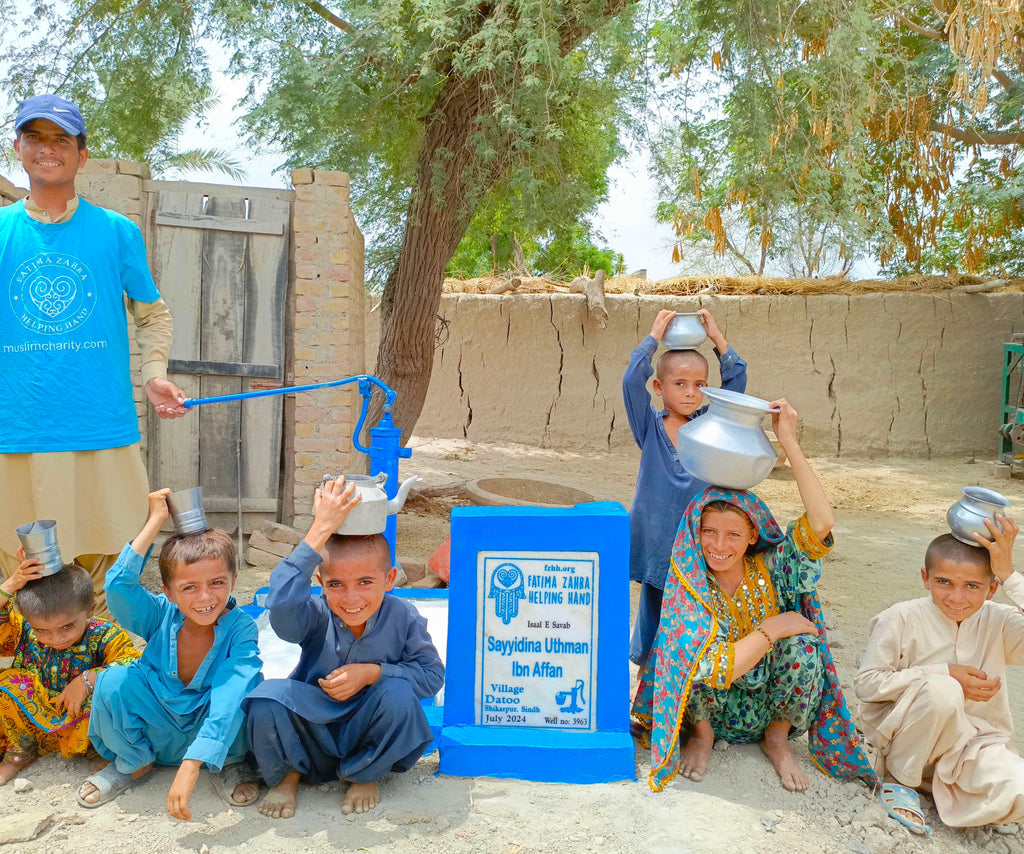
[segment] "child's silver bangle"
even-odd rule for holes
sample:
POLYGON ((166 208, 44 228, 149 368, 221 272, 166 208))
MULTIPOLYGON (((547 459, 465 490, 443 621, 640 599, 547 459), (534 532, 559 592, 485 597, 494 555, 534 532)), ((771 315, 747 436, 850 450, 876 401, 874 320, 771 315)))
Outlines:
POLYGON ((84 670, 86 671, 82 671, 82 677, 87 689, 87 694, 91 695, 93 692, 96 683, 90 683, 88 676, 89 670, 84 670))

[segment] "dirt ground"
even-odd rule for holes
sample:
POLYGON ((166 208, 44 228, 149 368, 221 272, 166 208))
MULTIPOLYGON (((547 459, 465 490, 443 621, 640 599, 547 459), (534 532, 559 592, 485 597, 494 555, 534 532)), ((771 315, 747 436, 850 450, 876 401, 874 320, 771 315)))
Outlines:
MULTIPOLYGON (((250 809, 229 809, 218 800, 204 772, 192 800, 193 822, 185 824, 169 818, 163 808, 173 771, 161 768, 141 786, 96 811, 79 809, 73 792, 87 772, 85 761, 45 757, 22 775, 33 789, 18 794, 8 785, 0 798, 0 828, 30 811, 52 816, 51 827, 30 843, 0 849, 27 852, 101 851, 106 852, 321 852, 349 850, 380 852, 555 852, 777 852, 818 854, 902 852, 1024 854, 1024 835, 1001 837, 986 829, 959 831, 943 827, 925 798, 934 833, 929 840, 916 839, 888 818, 862 785, 836 782, 809 768, 811 788, 802 794, 785 792, 756 746, 733 746, 715 754, 703 783, 675 780, 659 795, 647 788, 648 753, 637 750, 637 782, 583 786, 532 783, 491 778, 469 779, 436 776, 437 754, 423 759, 410 773, 387 778, 382 785, 383 805, 367 816, 341 816, 339 784, 301 790, 298 816, 277 823, 250 809)), ((841 678, 847 687, 856 669, 870 617, 896 601, 923 594, 918 573, 927 541, 945 530, 944 514, 964 485, 979 484, 1001 491, 1019 507, 1024 505, 1024 480, 995 480, 990 462, 959 459, 870 461, 812 459, 837 510, 836 548, 826 562, 820 591, 836 622, 830 636, 841 678)), ((425 487, 438 488, 484 476, 531 477, 581 489, 600 499, 630 503, 639 455, 633 450, 599 454, 577 454, 511 445, 477 445, 447 440, 414 440, 412 459, 403 462, 402 475, 422 475, 425 487)), ((398 522, 398 553, 408 563, 423 563, 448 532, 449 498, 413 499, 398 522)), ((799 512, 799 496, 788 469, 782 468, 757 489, 782 522, 799 512)), ((1009 681, 1020 747, 1024 752, 1024 673, 1013 673, 1009 681)), ((266 572, 244 572, 237 591, 242 602, 266 581, 266 572)), ((798 744, 797 753, 808 767, 805 746, 798 744)))

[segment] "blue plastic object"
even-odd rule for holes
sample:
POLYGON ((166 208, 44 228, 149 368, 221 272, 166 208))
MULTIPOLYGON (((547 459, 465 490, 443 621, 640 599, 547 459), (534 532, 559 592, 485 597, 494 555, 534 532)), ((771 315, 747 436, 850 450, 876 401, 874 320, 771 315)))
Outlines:
POLYGON ((629 515, 622 506, 613 502, 595 502, 564 509, 528 507, 455 507, 452 512, 452 542, 444 722, 440 744, 440 773, 461 776, 490 776, 549 782, 592 783, 635 779, 635 748, 629 729, 628 629, 629 625, 629 515))
MULTIPOLYGON (((387 477, 384 487, 388 500, 395 498, 399 484, 399 459, 411 457, 411 449, 401 447, 401 430, 394 426, 391 413, 397 393, 377 377, 370 375, 356 375, 347 378, 314 384, 259 390, 213 397, 184 400, 183 406, 187 409, 203 405, 298 393, 326 388, 332 388, 357 383, 362 402, 353 437, 353 448, 371 457, 370 474, 386 473, 387 477), (370 428, 371 443, 369 447, 363 446, 359 441, 368 411, 369 403, 375 387, 383 391, 385 395, 382 417, 375 427, 370 428)), ((396 519, 394 515, 388 515, 384 535, 390 546, 392 564, 396 566, 396 519)))

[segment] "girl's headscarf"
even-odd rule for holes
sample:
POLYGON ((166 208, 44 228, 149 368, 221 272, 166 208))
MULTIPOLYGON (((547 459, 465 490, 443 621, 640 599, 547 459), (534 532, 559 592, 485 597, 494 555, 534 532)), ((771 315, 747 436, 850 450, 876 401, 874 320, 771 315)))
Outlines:
MULTIPOLYGON (((661 622, 651 653, 640 674, 640 683, 634 704, 634 716, 651 729, 651 769, 649 781, 651 788, 659 792, 678 773, 680 761, 678 746, 679 733, 697 666, 719 629, 710 600, 707 570, 700 543, 701 517, 705 506, 713 501, 725 501, 742 509, 758 535, 758 541, 748 549, 748 553, 780 549, 785 536, 766 505, 754 493, 710 487, 694 497, 684 513, 673 548, 671 562, 663 600, 661 622)), ((849 714, 826 638, 822 609, 816 591, 801 594, 800 611, 818 627, 825 684, 818 713, 807 734, 811 756, 823 771, 836 778, 859 778, 872 785, 876 779, 849 714)))

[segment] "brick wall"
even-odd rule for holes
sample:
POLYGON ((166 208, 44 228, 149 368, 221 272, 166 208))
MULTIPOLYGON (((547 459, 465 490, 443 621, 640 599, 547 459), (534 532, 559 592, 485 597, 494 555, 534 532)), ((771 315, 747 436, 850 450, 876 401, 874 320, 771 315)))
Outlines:
MULTIPOLYGON (((292 240, 293 288, 291 381, 298 385, 328 381, 365 372, 364 323, 363 238, 354 220, 349 201, 349 176, 343 173, 304 169, 291 172, 295 193, 292 240)), ((326 472, 334 474, 356 471, 361 455, 353 452, 352 436, 361 401, 354 385, 294 395, 286 410, 285 460, 294 460, 294 495, 285 497, 286 511, 290 502, 293 526, 302 527, 311 522, 312 490, 326 472)))

